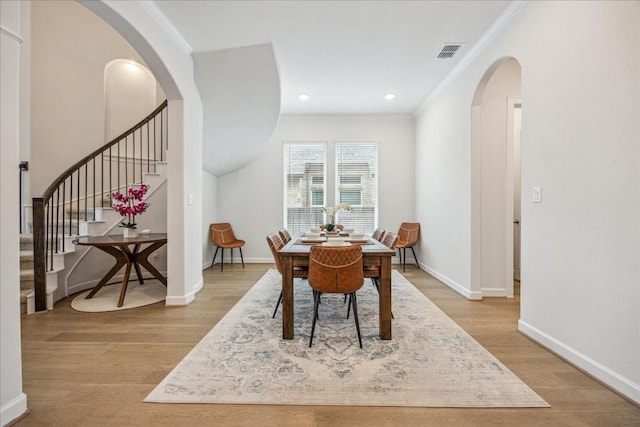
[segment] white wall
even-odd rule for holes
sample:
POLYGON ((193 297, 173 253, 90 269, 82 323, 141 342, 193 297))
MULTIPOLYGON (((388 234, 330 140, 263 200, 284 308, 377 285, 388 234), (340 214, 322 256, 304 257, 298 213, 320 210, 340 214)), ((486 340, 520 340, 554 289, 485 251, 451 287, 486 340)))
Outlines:
MULTIPOLYGON (((272 257, 265 240, 267 234, 283 228, 283 141, 327 141, 332 151, 334 141, 347 140, 371 140, 379 142, 379 227, 397 232, 401 222, 413 220, 414 204, 413 117, 408 115, 387 116, 383 115, 357 116, 283 116, 270 143, 258 158, 241 169, 218 178, 218 221, 231 223, 238 237, 248 241, 243 251, 246 262, 272 262, 272 257)), ((234 262, 239 259, 234 254, 234 262)))
POLYGON ((210 224, 218 222, 217 216, 218 184, 218 178, 210 173, 203 171, 203 185, 202 204, 203 208, 202 227, 205 234, 202 240, 202 259, 203 263, 202 268, 206 268, 210 266, 213 258, 214 252, 211 242, 210 234, 210 224))
POLYGON ((0 5, 0 23, 2 31, 0 35, 0 114, 0 188, 0 246, 1 250, 0 263, 0 378, 0 425, 5 425, 23 414, 27 408, 27 400, 22 388, 19 279, 18 202, 18 177, 17 168, 19 156, 19 93, 20 77, 19 70, 21 42, 20 11, 20 1, 2 1, 0 5))
POLYGON ((608 1, 576 2, 539 2, 527 2, 521 11, 444 91, 424 108, 417 117, 416 140, 418 219, 423 225, 423 264, 465 291, 470 292, 470 123, 472 97, 484 73, 499 59, 513 56, 522 66, 522 266, 520 330, 552 349, 635 401, 640 402, 640 225, 640 119, 640 88, 637 81, 640 74, 640 2, 608 1), (532 205, 530 195, 532 186, 542 186, 542 203, 532 205))
MULTIPOLYGON (((41 196, 54 179, 82 157, 106 143, 105 134, 105 67, 113 60, 121 58, 143 63, 137 52, 116 32, 105 22, 77 2, 37 1, 31 3, 31 26, 32 30, 31 49, 31 142, 30 173, 31 196, 41 196)), ((157 103, 137 118, 111 118, 122 126, 126 123, 133 124, 142 119, 156 107, 157 103)), ((111 133, 121 134, 127 127, 118 129, 111 129, 111 133)))

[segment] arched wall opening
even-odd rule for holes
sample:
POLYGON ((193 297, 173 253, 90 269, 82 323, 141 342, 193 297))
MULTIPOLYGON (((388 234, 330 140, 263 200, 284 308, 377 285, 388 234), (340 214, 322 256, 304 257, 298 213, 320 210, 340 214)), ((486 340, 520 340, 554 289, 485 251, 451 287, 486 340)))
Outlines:
POLYGON ((167 184, 167 223, 167 230, 169 242, 167 246, 167 305, 186 305, 195 299, 195 294, 203 287, 201 241, 192 237, 202 235, 202 169, 185 166, 202 163, 202 108, 200 98, 193 79, 193 61, 190 49, 184 42, 171 35, 154 17, 153 6, 138 2, 119 2, 79 0, 81 4, 97 15, 115 30, 135 49, 158 82, 168 101, 168 119, 167 184))
POLYGON ((488 69, 478 85, 471 107, 471 265, 471 291, 476 292, 483 297, 514 297, 514 261, 519 259, 519 245, 520 168, 519 147, 521 100, 521 66, 515 58, 501 58, 488 69))

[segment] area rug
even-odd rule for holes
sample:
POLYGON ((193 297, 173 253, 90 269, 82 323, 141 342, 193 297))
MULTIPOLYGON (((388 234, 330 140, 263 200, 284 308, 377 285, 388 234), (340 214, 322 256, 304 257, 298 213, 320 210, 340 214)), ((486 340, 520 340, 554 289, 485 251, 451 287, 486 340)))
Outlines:
POLYGON ((347 308, 341 295, 323 295, 312 348, 308 348, 312 308, 312 294, 307 282, 295 279, 295 339, 282 340, 282 322, 280 309, 274 320, 271 316, 281 288, 281 277, 276 270, 269 270, 257 283, 146 398, 144 402, 189 403, 397 406, 436 407, 546 407, 550 406, 439 309, 399 273, 394 270, 392 278, 393 310, 393 340, 384 341, 379 339, 377 292, 368 280, 357 295, 363 348, 359 348, 353 316, 346 320, 347 308))
POLYGON ((127 289, 123 306, 119 308, 117 305, 121 289, 121 283, 113 284, 105 286, 90 299, 85 299, 85 297, 91 290, 83 292, 74 298, 71 304, 72 308, 78 311, 85 312, 102 312, 123 310, 135 308, 157 303, 166 299, 167 289, 161 282, 156 279, 146 279, 142 285, 136 280, 130 280, 127 289))

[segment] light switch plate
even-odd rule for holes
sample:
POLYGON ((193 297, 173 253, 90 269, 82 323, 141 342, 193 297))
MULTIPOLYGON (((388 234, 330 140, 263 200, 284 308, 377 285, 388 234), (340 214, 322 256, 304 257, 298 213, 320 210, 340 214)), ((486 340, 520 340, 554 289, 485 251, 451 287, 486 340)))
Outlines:
POLYGON ((533 202, 536 203, 541 203, 541 187, 533 187, 533 202))
POLYGON ((193 205, 193 196, 192 194, 188 194, 188 204, 189 206, 193 205))

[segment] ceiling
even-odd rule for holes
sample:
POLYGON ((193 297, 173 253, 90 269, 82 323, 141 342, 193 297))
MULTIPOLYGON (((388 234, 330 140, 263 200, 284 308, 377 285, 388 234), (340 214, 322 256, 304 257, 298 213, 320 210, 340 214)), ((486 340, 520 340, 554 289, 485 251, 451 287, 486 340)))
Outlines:
POLYGON ((184 1, 162 0, 154 3, 173 25, 194 53, 206 52, 272 43, 280 76, 282 114, 402 114, 413 113, 489 28, 509 5, 509 1, 307 1, 184 1), (465 43, 453 59, 435 60, 444 44, 465 43), (396 98, 390 101, 383 97, 388 92, 396 93, 396 98), (307 93, 310 98, 304 102, 297 98, 300 93, 307 93))

